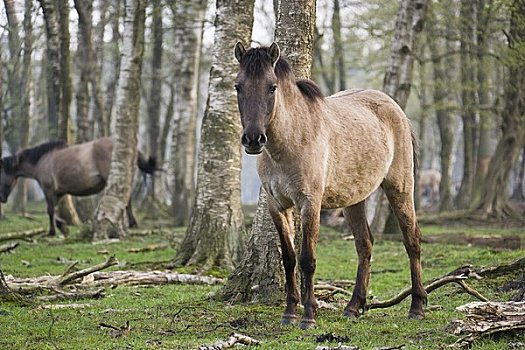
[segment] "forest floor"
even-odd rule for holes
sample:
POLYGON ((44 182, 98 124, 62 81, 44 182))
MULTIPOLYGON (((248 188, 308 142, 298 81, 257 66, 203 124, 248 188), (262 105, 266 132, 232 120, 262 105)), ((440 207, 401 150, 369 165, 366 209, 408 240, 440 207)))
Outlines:
MULTIPOLYGON (((318 347, 337 348, 338 342, 361 349, 443 349, 455 343, 461 336, 452 334, 451 321, 465 317, 456 307, 478 300, 455 283, 446 284, 429 294, 425 320, 417 321, 407 319, 410 298, 389 308, 370 310, 353 322, 340 315, 348 297, 342 293, 329 297, 326 302, 333 307, 318 309, 317 327, 306 331, 278 324, 285 305, 228 304, 212 299, 222 284, 212 286, 180 283, 162 285, 106 287, 99 297, 70 301, 37 302, 26 306, 14 301, 0 303, 0 349, 194 349, 226 339, 234 332, 259 340, 258 349, 314 349, 318 347)), ((133 234, 121 241, 98 245, 78 240, 78 229, 72 228, 68 238, 51 238, 41 235, 29 241, 20 241, 16 249, 0 255, 0 269, 7 278, 16 278, 60 275, 76 261, 75 268, 82 269, 101 263, 114 254, 119 264, 104 270, 164 270, 167 263, 174 257, 177 244, 184 236, 185 230, 163 227, 144 234, 133 234)), ((480 268, 507 264, 524 257, 523 243, 510 248, 449 241, 449 239, 423 242, 422 254, 424 284, 467 264, 480 268)), ((369 295, 369 302, 388 299, 409 286, 408 260, 401 241, 377 238, 374 247, 369 295)), ((336 284, 343 280, 353 280, 356 273, 357 259, 353 242, 337 231, 323 227, 319 240, 316 279, 318 283, 336 284)), ((525 241, 525 227, 508 228, 464 226, 422 225, 423 236, 478 236, 518 237, 519 242, 525 241)), ((517 272, 493 278, 468 278, 467 283, 491 301, 508 301, 514 292, 501 292, 498 287, 520 276, 517 272)), ((471 349, 525 349, 525 334, 524 330, 505 332, 476 339, 471 349)), ((29 219, 8 213, 6 221, 0 221, 0 237, 5 233, 47 227, 47 220, 43 213, 33 213, 29 219)), ((215 277, 227 278, 227 271, 214 271, 215 277)), ((144 222, 142 229, 155 228, 154 224, 144 222)), ((180 273, 192 273, 187 269, 179 269, 180 273)))

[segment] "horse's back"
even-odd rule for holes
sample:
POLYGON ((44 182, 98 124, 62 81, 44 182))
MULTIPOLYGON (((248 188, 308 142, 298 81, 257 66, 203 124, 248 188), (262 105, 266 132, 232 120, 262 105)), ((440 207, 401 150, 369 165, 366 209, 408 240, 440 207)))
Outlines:
POLYGON ((331 141, 331 155, 329 164, 323 201, 325 207, 337 207, 356 203, 366 198, 387 178, 393 176, 406 175, 406 169, 412 169, 412 147, 410 123, 401 109, 388 95, 376 90, 351 89, 340 92, 327 98, 326 102, 329 109, 326 118, 332 132, 331 141), (342 192, 340 188, 347 188, 347 193, 342 192))

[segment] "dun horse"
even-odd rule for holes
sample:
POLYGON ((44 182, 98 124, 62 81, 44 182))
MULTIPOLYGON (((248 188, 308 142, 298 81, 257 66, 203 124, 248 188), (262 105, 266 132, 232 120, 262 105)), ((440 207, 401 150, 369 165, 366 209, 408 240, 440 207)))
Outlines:
POLYGON ((414 205, 414 176, 415 146, 411 126, 403 111, 393 100, 382 92, 371 90, 347 90, 325 98, 315 84, 306 80, 296 80, 289 64, 281 57, 278 45, 274 43, 269 47, 245 49, 241 43, 236 43, 235 54, 240 66, 235 85, 243 130, 241 142, 248 154, 258 154, 257 170, 268 197, 268 208, 279 234, 286 280, 287 303, 282 320, 283 324, 295 323, 297 316, 297 306, 300 297, 294 276, 296 258, 293 243, 293 206, 300 212, 303 236, 299 263, 305 278, 305 292, 303 298, 304 312, 300 325, 303 329, 314 327, 317 304, 314 294, 314 274, 316 266, 316 246, 319 230, 320 212, 321 208, 342 208, 354 235, 358 259, 356 283, 352 296, 344 311, 344 316, 357 317, 366 309, 366 296, 369 282, 371 252, 374 241, 365 216, 365 199, 380 186, 385 191, 403 232, 404 244, 410 260, 412 291, 412 301, 409 312, 409 318, 423 319, 426 296, 421 277, 420 246, 421 234, 416 221, 414 205))
MULTIPOLYGON (((55 224, 55 207, 61 197, 67 194, 78 196, 85 196, 98 193, 104 188, 110 171, 113 142, 111 138, 101 138, 90 142, 68 146, 62 141, 52 141, 27 149, 21 150, 14 155, 3 158, 0 164, 0 202, 5 203, 11 191, 15 185, 18 177, 31 178, 37 180, 43 191, 46 199, 50 226, 48 235, 55 235, 56 231, 55 224)), ((139 152, 137 162, 139 169, 148 174, 155 172, 156 162, 154 158, 145 159, 139 152)), ((136 221, 133 215, 130 198, 126 208, 130 226, 136 226, 136 221)), ((67 231, 65 225, 61 220, 56 220, 56 224, 64 235, 67 231)))

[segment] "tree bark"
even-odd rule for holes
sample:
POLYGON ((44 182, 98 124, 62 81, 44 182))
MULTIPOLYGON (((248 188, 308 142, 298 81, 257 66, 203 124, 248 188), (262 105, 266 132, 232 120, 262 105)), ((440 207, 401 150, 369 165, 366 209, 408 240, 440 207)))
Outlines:
MULTIPOLYGON (((428 0, 402 0, 400 4, 396 19, 396 25, 390 53, 388 68, 383 81, 383 91, 393 98, 399 105, 404 110, 411 90, 412 80, 412 75, 414 56, 417 51, 417 45, 419 34, 423 30, 428 0)), ((373 220, 371 226, 371 231, 375 233, 384 233, 387 222, 387 217, 392 215, 386 195, 382 191, 378 199, 373 220)), ((389 227, 389 231, 400 231, 396 224, 394 229, 389 227)))
POLYGON ((244 219, 241 205, 240 190, 241 147, 240 140, 241 126, 233 87, 237 66, 232 51, 237 40, 249 42, 253 21, 254 0, 245 0, 242 7, 237 0, 217 0, 216 6, 215 31, 212 65, 210 76, 209 93, 206 109, 202 124, 198 163, 196 200, 193 207, 191 220, 184 239, 172 263, 173 266, 194 266, 201 271, 206 271, 214 267, 233 269, 240 259, 240 255, 244 248, 245 238, 244 219))
POLYGON ((174 93, 174 117, 176 121, 172 136, 171 149, 171 160, 174 183, 172 201, 172 214, 175 226, 186 226, 191 216, 195 194, 195 184, 197 147, 196 142, 200 61, 200 56, 202 45, 203 24, 207 1, 184 0, 175 3, 172 7, 173 16, 175 27, 175 47, 181 49, 176 54, 174 65, 175 69, 175 74, 178 78, 174 93))
POLYGON ((145 0, 133 0, 126 3, 125 9, 124 30, 122 53, 121 71, 119 75, 117 98, 117 111, 115 123, 114 140, 110 174, 107 181, 107 187, 97 209, 93 239, 98 240, 110 237, 121 237, 126 234, 125 209, 131 194, 131 187, 136 158, 139 103, 140 105, 140 81, 144 46, 145 0))

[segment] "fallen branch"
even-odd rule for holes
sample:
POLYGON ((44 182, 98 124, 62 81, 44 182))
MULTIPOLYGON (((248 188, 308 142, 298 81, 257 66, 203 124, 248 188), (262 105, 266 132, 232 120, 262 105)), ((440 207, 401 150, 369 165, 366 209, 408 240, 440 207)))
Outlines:
POLYGON ((451 330, 453 334, 459 335, 464 334, 452 347, 461 348, 466 347, 470 347, 473 342, 483 336, 509 331, 520 330, 525 330, 525 302, 473 302, 468 304, 460 306, 456 310, 466 313, 464 320, 456 320, 451 323, 451 330))
POLYGON ((205 345, 198 348, 200 350, 219 350, 231 348, 236 344, 249 345, 259 345, 259 341, 255 339, 248 336, 236 333, 232 333, 227 340, 223 341, 219 341, 212 345, 205 345))
POLYGON ((147 252, 165 249, 169 247, 169 244, 153 244, 145 247, 139 248, 130 248, 129 247, 128 252, 134 253, 147 252))
POLYGON ((17 242, 11 242, 13 243, 8 243, 0 246, 0 253, 4 253, 9 252, 13 250, 19 246, 19 243, 17 242))
POLYGON ((479 276, 486 277, 495 277, 516 272, 521 272, 525 270, 525 257, 524 257, 510 263, 487 268, 477 269, 476 272, 479 276))
POLYGON ((108 267, 113 266, 118 264, 118 260, 114 256, 110 256, 106 261, 100 264, 81 270, 69 273, 73 266, 75 266, 77 262, 75 262, 67 267, 65 273, 56 280, 56 284, 60 286, 64 286, 70 282, 88 275, 94 272, 99 271, 108 267))
POLYGON ((26 240, 33 237, 47 232, 45 229, 41 228, 37 229, 29 230, 17 232, 11 232, 0 235, 0 242, 19 239, 26 240))
POLYGON ((56 294, 51 295, 37 296, 35 300, 42 302, 47 302, 63 300, 78 300, 87 298, 94 299, 102 298, 104 295, 104 288, 92 291, 80 292, 66 292, 56 289, 52 289, 56 294))
MULTIPOLYGON (((487 299, 474 289, 466 284, 463 280, 467 279, 471 272, 470 266, 463 266, 440 278, 423 287, 427 293, 427 294, 444 285, 453 282, 457 283, 468 293, 483 301, 487 301, 487 299)), ((385 308, 390 307, 399 303, 411 294, 411 288, 407 288, 399 293, 399 294, 385 301, 374 302, 365 306, 366 310, 380 308, 385 308)))
POLYGON ((325 290, 330 291, 332 295, 337 293, 341 293, 347 295, 351 295, 353 294, 349 291, 345 289, 335 286, 328 284, 317 284, 313 286, 316 291, 320 291, 325 290))

